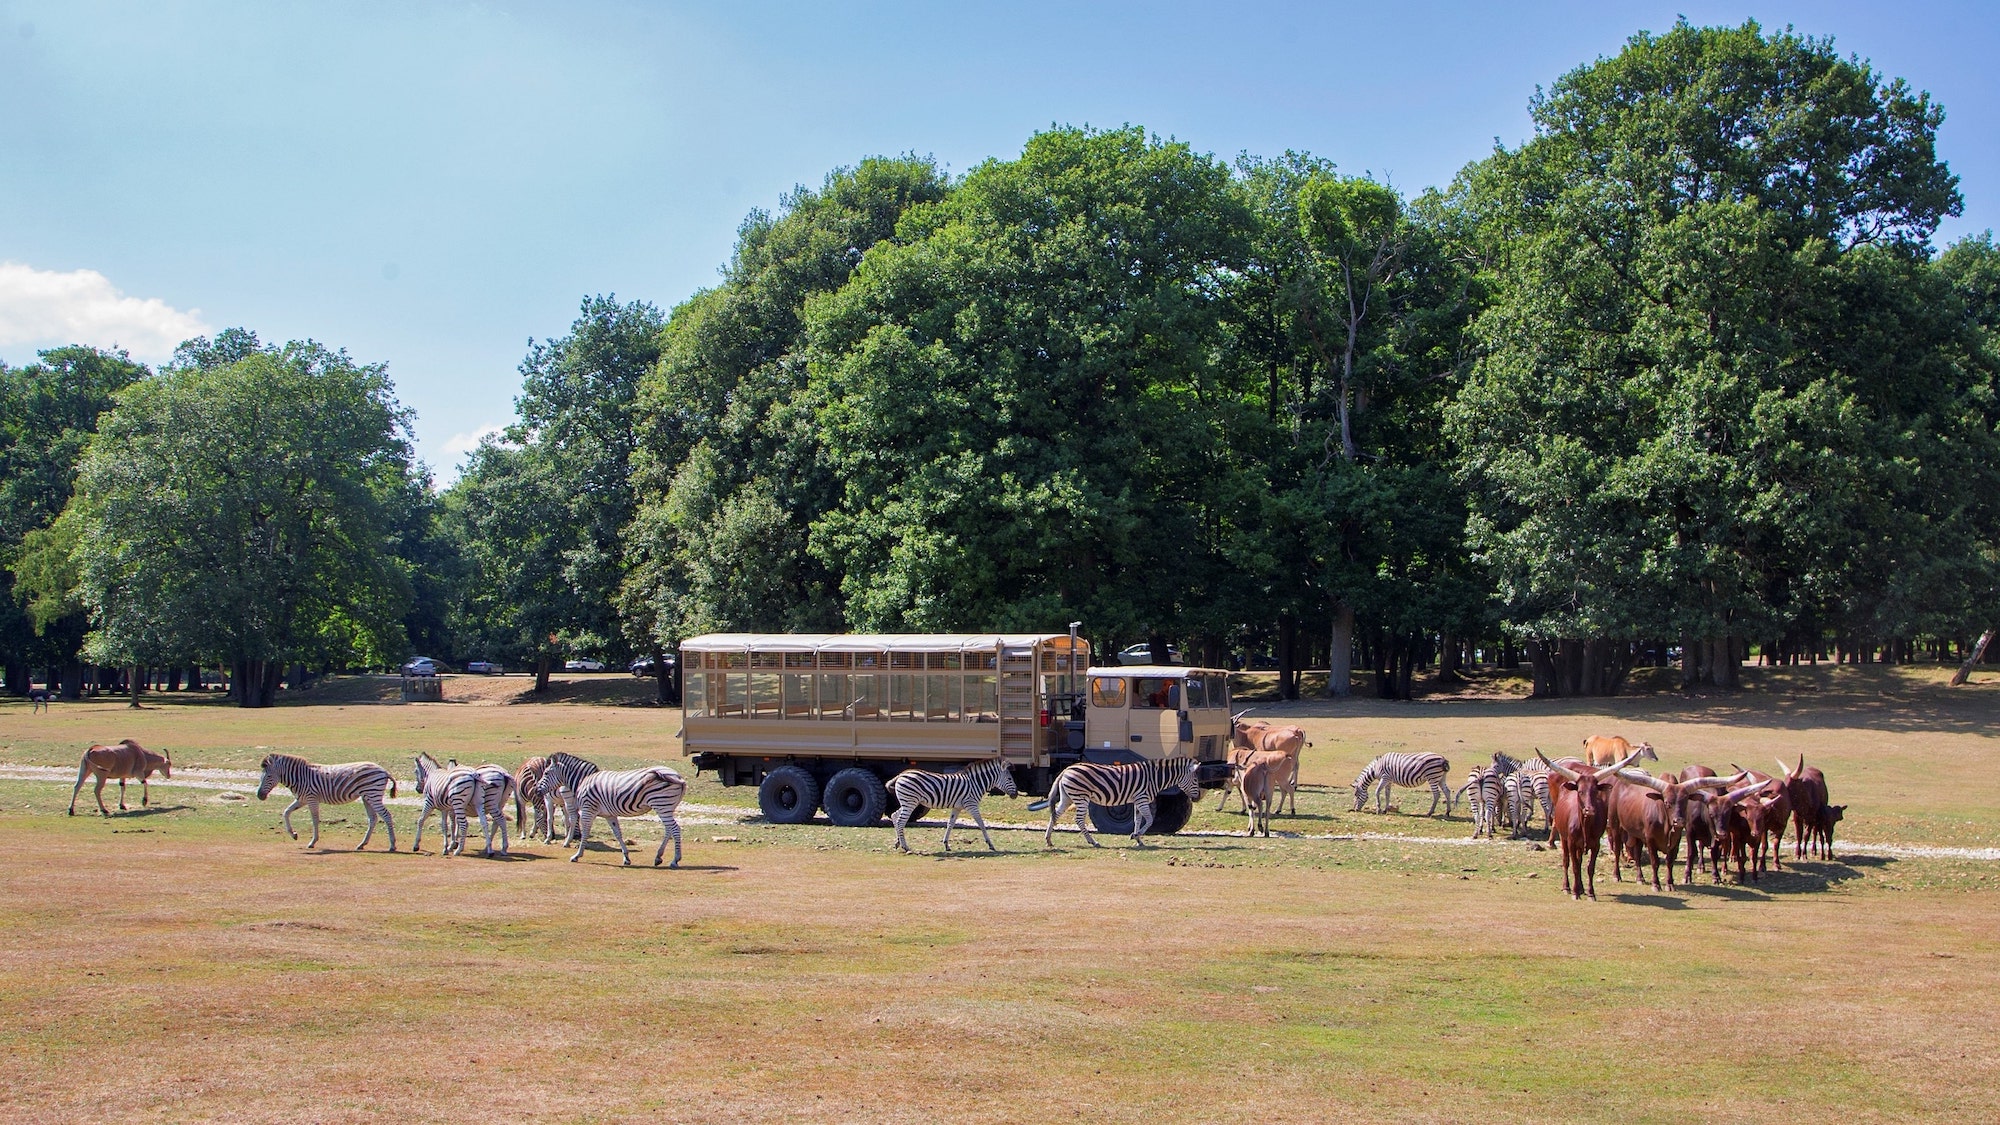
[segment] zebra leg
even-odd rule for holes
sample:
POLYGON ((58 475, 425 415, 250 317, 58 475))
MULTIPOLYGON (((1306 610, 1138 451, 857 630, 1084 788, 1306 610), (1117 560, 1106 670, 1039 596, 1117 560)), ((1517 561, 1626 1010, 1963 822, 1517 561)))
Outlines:
POLYGON ((1142 838, 1144 833, 1151 825, 1154 819, 1152 799, 1142 797, 1134 801, 1133 808, 1134 815, 1133 836, 1134 846, 1142 848, 1146 846, 1142 838))
POLYGON ((997 852, 998 850, 992 839, 989 831, 978 804, 974 804, 969 811, 980 829, 990 852, 997 852))
POLYGON ((950 852, 949 837, 955 824, 959 809, 954 805, 948 811, 947 822, 943 837, 943 851, 950 852))
POLYGON ((1079 796, 1074 802, 1076 820, 1080 831, 1088 844, 1093 847, 1101 847, 1092 834, 1087 823, 1087 814, 1089 803, 1087 798, 1079 796))
POLYGON ((577 850, 571 857, 571 862, 578 862, 582 857, 587 841, 591 826, 591 818, 586 815, 579 818, 575 825, 581 830, 577 833, 577 850))
POLYGON ((293 841, 298 839, 298 835, 291 822, 291 814, 303 804, 303 798, 295 796, 293 801, 282 811, 282 823, 293 841))
POLYGON ((1379 784, 1377 794, 1378 813, 1386 815, 1390 802, 1392 783, 1386 776, 1379 784))
POLYGON ((363 850, 371 839, 376 826, 377 811, 372 803, 364 799, 363 803, 365 812, 367 816, 367 826, 363 840, 356 846, 355 851, 363 850))
POLYGON ((312 835, 308 845, 309 849, 317 847, 320 835, 320 828, 319 803, 316 799, 306 804, 312 820, 312 835))
POLYGON ((509 841, 507 831, 507 820, 505 813, 504 806, 495 810, 495 818, 497 822, 501 844, 500 853, 503 857, 509 854, 509 841))
POLYGON ((1068 799, 1067 794, 1059 790, 1052 795, 1048 810, 1049 814, 1049 823, 1045 832, 1045 846, 1053 848, 1053 829, 1068 799))
POLYGON ((619 817, 606 815, 606 819, 617 843, 618 843, 623 861, 623 865, 630 866, 629 849, 623 836, 619 817))
POLYGON ((906 827, 909 819, 910 807, 907 803, 902 803, 899 795, 899 804, 891 819, 895 830, 895 846, 907 855, 910 851, 905 836, 906 827))
POLYGON ((677 868, 682 857, 681 848, 681 831, 676 817, 670 813, 661 813, 660 818, 664 833, 662 842, 656 854, 654 867, 660 866, 668 840, 673 841, 675 853, 671 868, 677 868))

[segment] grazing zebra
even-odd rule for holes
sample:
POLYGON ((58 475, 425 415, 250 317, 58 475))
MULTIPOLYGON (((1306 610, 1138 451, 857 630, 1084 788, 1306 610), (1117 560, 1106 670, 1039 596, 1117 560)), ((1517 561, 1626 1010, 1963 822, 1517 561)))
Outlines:
MULTIPOLYGON (((578 805, 575 794, 577 782, 601 770, 596 763, 565 752, 559 752, 546 758, 540 782, 540 792, 551 800, 551 804, 560 804, 565 814, 565 843, 577 840, 578 805)), ((553 814, 550 828, 553 829, 553 814)))
POLYGON ((1050 821, 1045 833, 1045 845, 1053 847, 1053 829, 1066 804, 1074 807, 1077 823, 1087 843, 1099 848, 1086 823, 1087 808, 1093 803, 1108 806, 1132 805, 1134 813, 1133 838, 1136 846, 1144 847, 1142 836, 1153 823, 1155 798, 1169 789, 1179 788, 1192 801, 1200 801, 1197 760, 1191 758, 1175 757, 1135 763, 1101 763, 1081 762, 1067 767, 1058 775, 1049 802, 1050 821))
POLYGON ((267 799, 274 786, 283 786, 294 793, 294 801, 282 811, 284 827, 294 840, 298 839, 290 819, 292 812, 304 804, 311 812, 313 832, 308 847, 316 847, 320 836, 320 804, 334 805, 362 801, 368 817, 368 828, 356 850, 366 848, 379 818, 389 833, 389 852, 396 851, 395 830, 383 798, 396 796, 396 781, 388 771, 371 761, 321 766, 291 755, 269 754, 260 763, 261 776, 257 794, 259 800, 267 799))
POLYGON ((662 766, 615 772, 596 771, 582 775, 571 788, 577 812, 577 849, 570 862, 581 860, 594 818, 601 816, 608 820, 626 866, 630 865, 629 851, 620 826, 620 817, 642 814, 650 809, 658 815, 665 833, 653 865, 660 866, 669 838, 674 846, 674 861, 668 866, 677 868, 682 856, 681 830, 675 813, 685 794, 686 782, 674 769, 662 766))
POLYGON ((1370 788, 1377 786, 1377 811, 1386 814, 1392 786, 1429 789, 1434 801, 1427 815, 1435 815, 1439 800, 1444 801, 1447 817, 1451 814, 1456 799, 1447 782, 1449 761, 1435 752, 1384 754, 1368 764, 1352 784, 1355 799, 1354 812, 1362 811, 1370 788))
POLYGON ((462 854, 467 834, 467 808, 473 801, 479 784, 474 770, 463 767, 441 765, 426 753, 420 753, 415 759, 416 778, 423 801, 418 820, 412 852, 420 852, 421 836, 426 822, 433 809, 438 813, 445 842, 440 854, 444 856, 462 854))
POLYGON ((1011 771, 1001 759, 990 759, 971 764, 957 771, 942 773, 913 769, 904 770, 889 781, 888 788, 898 804, 892 819, 896 832, 895 846, 906 853, 910 853, 905 837, 905 828, 917 808, 949 811, 943 839, 944 851, 949 851, 949 836, 960 812, 969 813, 981 831, 989 850, 998 852, 980 810, 982 798, 995 787, 1009 798, 1018 798, 1019 792, 1011 771))
POLYGON ((496 825, 500 838, 500 854, 505 855, 509 853, 505 811, 506 800, 511 795, 514 802, 517 829, 524 819, 523 800, 514 776, 502 767, 489 763, 474 768, 476 786, 472 801, 478 809, 485 847, 482 855, 489 857, 493 854, 492 841, 496 825))
MULTIPOLYGON (((534 812, 534 825, 531 833, 521 819, 517 817, 517 831, 523 835, 540 835, 547 844, 555 841, 556 811, 561 801, 554 793, 542 791, 541 783, 548 761, 547 757, 537 756, 525 761, 516 773, 518 794, 534 812)), ((568 836, 567 809, 563 808, 566 840, 568 836)))
POLYGON ((1473 767, 1460 791, 1467 796, 1475 827, 1474 839, 1484 836, 1491 838, 1496 836, 1506 788, 1503 774, 1494 766, 1473 767))

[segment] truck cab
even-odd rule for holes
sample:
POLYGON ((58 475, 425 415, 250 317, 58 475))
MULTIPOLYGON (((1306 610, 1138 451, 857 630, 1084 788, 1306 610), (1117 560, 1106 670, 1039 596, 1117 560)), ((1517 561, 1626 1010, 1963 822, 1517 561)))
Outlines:
POLYGON ((1091 668, 1083 676, 1081 720, 1071 720, 1069 746, 1086 760, 1152 760, 1176 756, 1193 757, 1205 763, 1225 761, 1230 734, 1228 673, 1220 670, 1174 666, 1141 665, 1091 668))

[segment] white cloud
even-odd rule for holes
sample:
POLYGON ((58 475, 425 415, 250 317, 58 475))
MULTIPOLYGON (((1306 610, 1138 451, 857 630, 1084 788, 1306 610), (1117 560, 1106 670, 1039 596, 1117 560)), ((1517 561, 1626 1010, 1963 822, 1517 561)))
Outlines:
POLYGON ((474 450, 489 437, 496 437, 503 433, 505 427, 498 425, 491 425, 473 431, 455 434, 447 438, 442 445, 442 452, 446 457, 455 461, 474 450))
POLYGON ((0 261, 0 347, 50 347, 68 344, 87 344, 103 348, 122 347, 139 360, 154 362, 170 357, 175 347, 186 339, 212 332, 197 310, 179 311, 158 298, 140 298, 124 295, 100 272, 84 269, 67 272, 39 270, 22 263, 0 261))

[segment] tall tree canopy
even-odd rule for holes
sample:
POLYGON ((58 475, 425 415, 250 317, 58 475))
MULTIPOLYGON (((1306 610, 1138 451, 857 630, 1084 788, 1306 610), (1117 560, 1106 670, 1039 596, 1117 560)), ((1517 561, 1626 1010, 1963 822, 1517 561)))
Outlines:
MULTIPOLYGON (((1952 407, 1965 389, 1940 367, 1931 403, 1911 396, 1897 369, 1943 363, 1939 327, 1911 322, 1908 281, 1921 271, 1936 222, 1960 208, 1954 178, 1934 154, 1938 107, 1817 40, 1757 28, 1695 28, 1683 22, 1663 36, 1636 35, 1619 55, 1569 73, 1532 106, 1537 136, 1517 151, 1500 151, 1462 176, 1455 202, 1469 211, 1494 298, 1476 325, 1483 355, 1452 416, 1473 503, 1472 534, 1496 572, 1510 624, 1535 638, 1540 689, 1589 693, 1614 691, 1641 637, 1682 637, 1690 674, 1729 683, 1744 637, 1773 638, 1791 623, 1852 611, 1870 552, 1925 490, 1905 472, 1909 457, 1958 459, 1968 452, 1952 407)), ((1915 544, 1901 538, 1888 554, 1907 559, 1915 544)))
POLYGON ((251 345, 234 353, 197 349, 183 353, 191 362, 123 389, 80 461, 75 494, 58 522, 72 537, 77 593, 91 620, 86 649, 100 663, 138 664, 203 659, 228 663, 243 706, 268 706, 285 662, 381 664, 397 658, 407 648, 401 622, 411 595, 407 575, 393 552, 391 508, 411 475, 407 418, 381 365, 360 365, 311 341, 264 349, 251 345))

